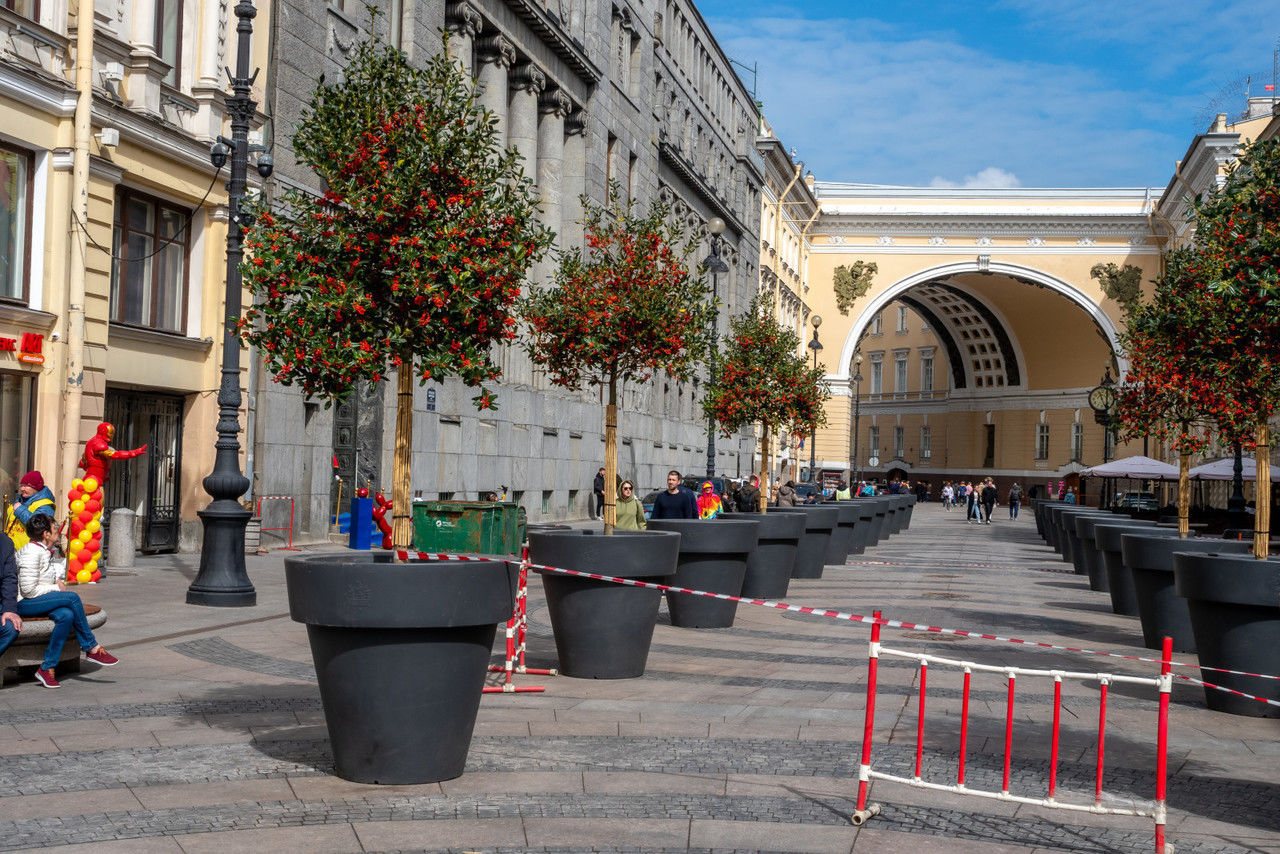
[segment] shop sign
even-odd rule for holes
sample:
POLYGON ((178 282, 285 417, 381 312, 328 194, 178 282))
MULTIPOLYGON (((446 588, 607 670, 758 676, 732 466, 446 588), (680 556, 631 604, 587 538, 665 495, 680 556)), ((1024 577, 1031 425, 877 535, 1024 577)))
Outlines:
POLYGON ((19 361, 29 364, 44 364, 43 347, 44 335, 33 333, 22 333, 20 338, 13 338, 0 336, 0 352, 9 352, 16 353, 19 361))

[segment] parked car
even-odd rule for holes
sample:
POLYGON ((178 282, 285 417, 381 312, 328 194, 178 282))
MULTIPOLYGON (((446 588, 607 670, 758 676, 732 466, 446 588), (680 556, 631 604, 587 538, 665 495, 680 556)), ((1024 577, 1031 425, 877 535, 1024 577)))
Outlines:
POLYGON ((823 500, 822 492, 818 488, 817 484, 807 482, 794 484, 797 504, 809 504, 816 503, 823 500))
POLYGON ((1159 509, 1159 504, 1154 494, 1150 492, 1126 492, 1118 495, 1116 506, 1121 509, 1133 509, 1143 511, 1155 511, 1159 509))

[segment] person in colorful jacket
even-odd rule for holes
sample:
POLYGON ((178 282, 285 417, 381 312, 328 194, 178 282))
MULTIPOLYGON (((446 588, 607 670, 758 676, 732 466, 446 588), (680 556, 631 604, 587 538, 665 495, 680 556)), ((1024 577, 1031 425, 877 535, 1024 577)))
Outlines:
POLYGON ((697 500, 698 515, 700 519, 713 519, 725 512, 719 495, 715 492, 713 483, 709 480, 702 483, 702 491, 697 500))
POLYGON ((56 509, 55 498, 46 485, 40 471, 30 471, 23 476, 19 485, 19 500, 7 509, 5 531, 13 542, 15 549, 20 549, 28 543, 25 527, 33 515, 40 514, 54 518, 56 509))

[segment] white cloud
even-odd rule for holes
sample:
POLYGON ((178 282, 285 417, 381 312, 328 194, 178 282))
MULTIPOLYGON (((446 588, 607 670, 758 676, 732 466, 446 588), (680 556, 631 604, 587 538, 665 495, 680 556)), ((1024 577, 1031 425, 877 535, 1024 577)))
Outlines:
POLYGON ((967 175, 959 182, 949 180, 940 176, 933 178, 930 182, 930 187, 941 188, 963 188, 1000 189, 1018 187, 1022 184, 1014 173, 990 165, 975 174, 967 175))

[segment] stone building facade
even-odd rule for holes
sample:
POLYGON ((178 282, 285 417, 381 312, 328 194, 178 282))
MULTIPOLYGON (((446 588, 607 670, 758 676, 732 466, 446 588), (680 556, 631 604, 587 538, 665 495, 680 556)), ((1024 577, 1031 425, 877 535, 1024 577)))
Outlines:
MULTIPOLYGON (((717 280, 721 328, 753 295, 758 277, 759 215, 764 165, 754 143, 760 122, 757 107, 692 4, 678 0, 461 0, 454 2, 379 2, 379 34, 414 59, 445 50, 476 79, 478 99, 495 115, 506 143, 519 151, 540 195, 544 222, 556 232, 559 248, 582 244, 580 195, 603 202, 612 183, 643 205, 660 198, 697 232, 714 216, 726 221, 722 254, 731 271, 717 280)), ((471 404, 472 392, 454 381, 417 388, 412 488, 421 498, 474 498, 505 486, 535 520, 582 518, 587 512, 593 475, 603 461, 603 406, 596 390, 572 393, 552 388, 517 348, 501 353, 504 378, 497 391, 498 410, 479 413, 471 404)), ((380 389, 358 389, 347 403, 331 409, 269 382, 257 359, 255 492, 295 496, 298 507, 296 536, 322 536, 337 497, 337 477, 347 496, 354 487, 390 488, 394 401, 380 389)), ((361 3, 286 0, 275 5, 268 107, 279 181, 306 187, 315 181, 287 153, 288 141, 319 73, 335 77, 355 41, 366 37, 370 22, 361 3)), ((682 383, 661 375, 646 385, 625 388, 621 394, 619 472, 645 490, 660 486, 668 469, 705 470, 706 424, 700 413, 700 382, 682 383)), ((750 470, 753 437, 717 440, 716 470, 732 475, 750 470)), ((711 246, 703 239, 692 260, 705 258, 711 246)), ((535 276, 547 277, 552 265, 544 263, 535 276)))

